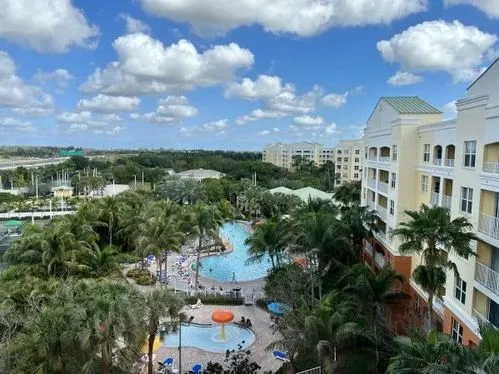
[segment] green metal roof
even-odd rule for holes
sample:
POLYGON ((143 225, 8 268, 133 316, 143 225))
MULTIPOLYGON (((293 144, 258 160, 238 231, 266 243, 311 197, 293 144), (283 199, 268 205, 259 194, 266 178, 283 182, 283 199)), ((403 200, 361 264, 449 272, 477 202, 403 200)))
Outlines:
POLYGON ((416 96, 401 96, 399 97, 382 97, 381 100, 383 100, 390 104, 395 110, 401 114, 438 114, 443 113, 420 98, 416 96))

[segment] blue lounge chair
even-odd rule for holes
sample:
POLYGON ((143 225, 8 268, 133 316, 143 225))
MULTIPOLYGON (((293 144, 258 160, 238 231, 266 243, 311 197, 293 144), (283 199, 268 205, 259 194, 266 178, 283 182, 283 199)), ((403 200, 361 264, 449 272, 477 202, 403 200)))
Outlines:
POLYGON ((171 357, 167 357, 161 362, 158 363, 162 366, 169 366, 173 367, 175 359, 171 357))
POLYGON ((201 364, 198 363, 194 364, 191 371, 195 374, 201 374, 203 372, 203 368, 202 364, 201 364))
POLYGON ((273 357, 279 360, 285 361, 289 361, 288 356, 287 358, 287 353, 281 351, 275 350, 272 353, 273 357))

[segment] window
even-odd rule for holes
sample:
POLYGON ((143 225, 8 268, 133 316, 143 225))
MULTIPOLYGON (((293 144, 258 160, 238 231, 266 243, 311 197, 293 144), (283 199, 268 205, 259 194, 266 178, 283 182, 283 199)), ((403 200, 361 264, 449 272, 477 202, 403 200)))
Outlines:
POLYGON ((341 165, 338 165, 336 166, 337 170, 341 170, 341 165))
POLYGON ((398 156, 397 145, 393 145, 392 148, 392 161, 397 161, 398 156))
POLYGON ((418 312, 419 312, 421 308, 421 303, 420 298, 421 297, 417 296, 414 304, 414 309, 418 312))
POLYGON ((461 190, 461 211, 467 213, 471 214, 473 212, 472 211, 473 189, 471 188, 462 187, 461 190))
POLYGON ((463 335, 463 328, 457 320, 453 319, 452 320, 452 339, 457 342, 460 343, 462 343, 463 335))
POLYGON ((355 152, 356 155, 359 155, 360 154, 360 150, 358 149, 356 149, 355 152))
POLYGON ((356 163, 361 161, 360 160, 359 158, 355 158, 355 160, 354 160, 356 163))
POLYGON ((359 170, 359 166, 357 164, 355 167, 354 165, 354 170, 359 170))
POLYGON ((396 188, 396 173, 391 173, 391 188, 394 189, 396 188))
POLYGON ((430 144, 424 144, 423 161, 425 162, 429 162, 430 160, 430 144))
POLYGON ((467 285, 465 281, 463 280, 458 276, 456 279, 455 290, 455 298, 461 302, 463 304, 465 304, 466 296, 466 287, 467 285))
POLYGON ((393 217, 394 213, 394 201, 392 200, 390 200, 389 211, 390 215, 392 215, 393 217))
POLYGON ((423 175, 421 178, 421 188, 422 192, 427 192, 428 190, 428 180, 429 180, 428 176, 423 175))
POLYGON ((341 150, 337 150, 337 154, 342 154, 342 151, 341 150))
POLYGON ((343 168, 344 170, 348 170, 348 165, 344 165, 343 168))
POLYGON ((347 172, 346 174, 345 172, 343 175, 343 178, 347 178, 348 176, 347 172))
POLYGON ((467 167, 475 167, 476 155, 476 141, 465 141, 464 144, 464 166, 467 167))
POLYGON ((354 175, 354 178, 358 178, 359 176, 358 172, 357 174, 356 172, 354 175))
POLYGON ((342 158, 340 157, 338 157, 337 160, 339 162, 341 162, 342 158))
POLYGON ((343 160, 344 162, 348 162, 348 157, 344 157, 343 160))

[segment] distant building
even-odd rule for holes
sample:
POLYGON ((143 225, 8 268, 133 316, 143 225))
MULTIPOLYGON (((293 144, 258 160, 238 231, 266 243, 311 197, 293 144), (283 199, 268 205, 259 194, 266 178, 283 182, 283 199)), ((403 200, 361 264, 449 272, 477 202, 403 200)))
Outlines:
POLYGON ((55 197, 61 198, 59 197, 67 198, 73 196, 73 187, 69 186, 59 186, 58 187, 54 187, 53 186, 52 191, 55 197))
POLYGON ((335 157, 333 161, 335 164, 335 185, 337 186, 347 182, 356 181, 360 181, 362 177, 362 167, 364 154, 363 150, 364 144, 363 139, 358 139, 354 140, 342 140, 334 149, 335 153, 335 157))
POLYGON ((204 169, 200 168, 202 169, 197 169, 189 170, 177 173, 175 175, 181 179, 192 179, 200 181, 204 179, 212 178, 215 179, 219 179, 226 175, 225 174, 214 170, 206 169, 204 169))
POLYGON ((314 200, 317 199, 325 200, 329 200, 333 199, 333 193, 327 193, 323 191, 310 187, 306 187, 294 190, 282 186, 272 189, 268 191, 273 194, 278 193, 289 195, 293 195, 299 197, 302 201, 306 202, 310 199, 314 200))

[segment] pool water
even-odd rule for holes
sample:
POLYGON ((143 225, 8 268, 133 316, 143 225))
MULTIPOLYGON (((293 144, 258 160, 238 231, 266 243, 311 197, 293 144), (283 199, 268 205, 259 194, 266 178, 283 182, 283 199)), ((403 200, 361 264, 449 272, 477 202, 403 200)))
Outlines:
MULTIPOLYGON (((182 347, 192 347, 215 353, 223 353, 229 350, 239 350, 239 343, 241 346, 241 350, 246 349, 254 343, 255 339, 253 332, 248 329, 240 327, 234 324, 229 324, 225 325, 225 340, 221 340, 221 326, 216 324, 212 325, 196 324, 194 323, 187 326, 185 324, 182 328, 182 347)), ((179 339, 178 333, 169 335, 162 343, 162 347, 174 348, 178 347, 179 339)))
POLYGON ((226 254, 203 257, 200 261, 201 265, 199 272, 201 276, 223 282, 231 282, 233 279, 233 273, 235 273, 235 280, 238 282, 255 280, 266 276, 271 267, 270 257, 264 256, 261 261, 249 264, 246 263, 248 256, 249 246, 244 243, 250 234, 243 223, 231 222, 223 225, 220 230, 220 234, 231 243, 234 250, 226 254))

